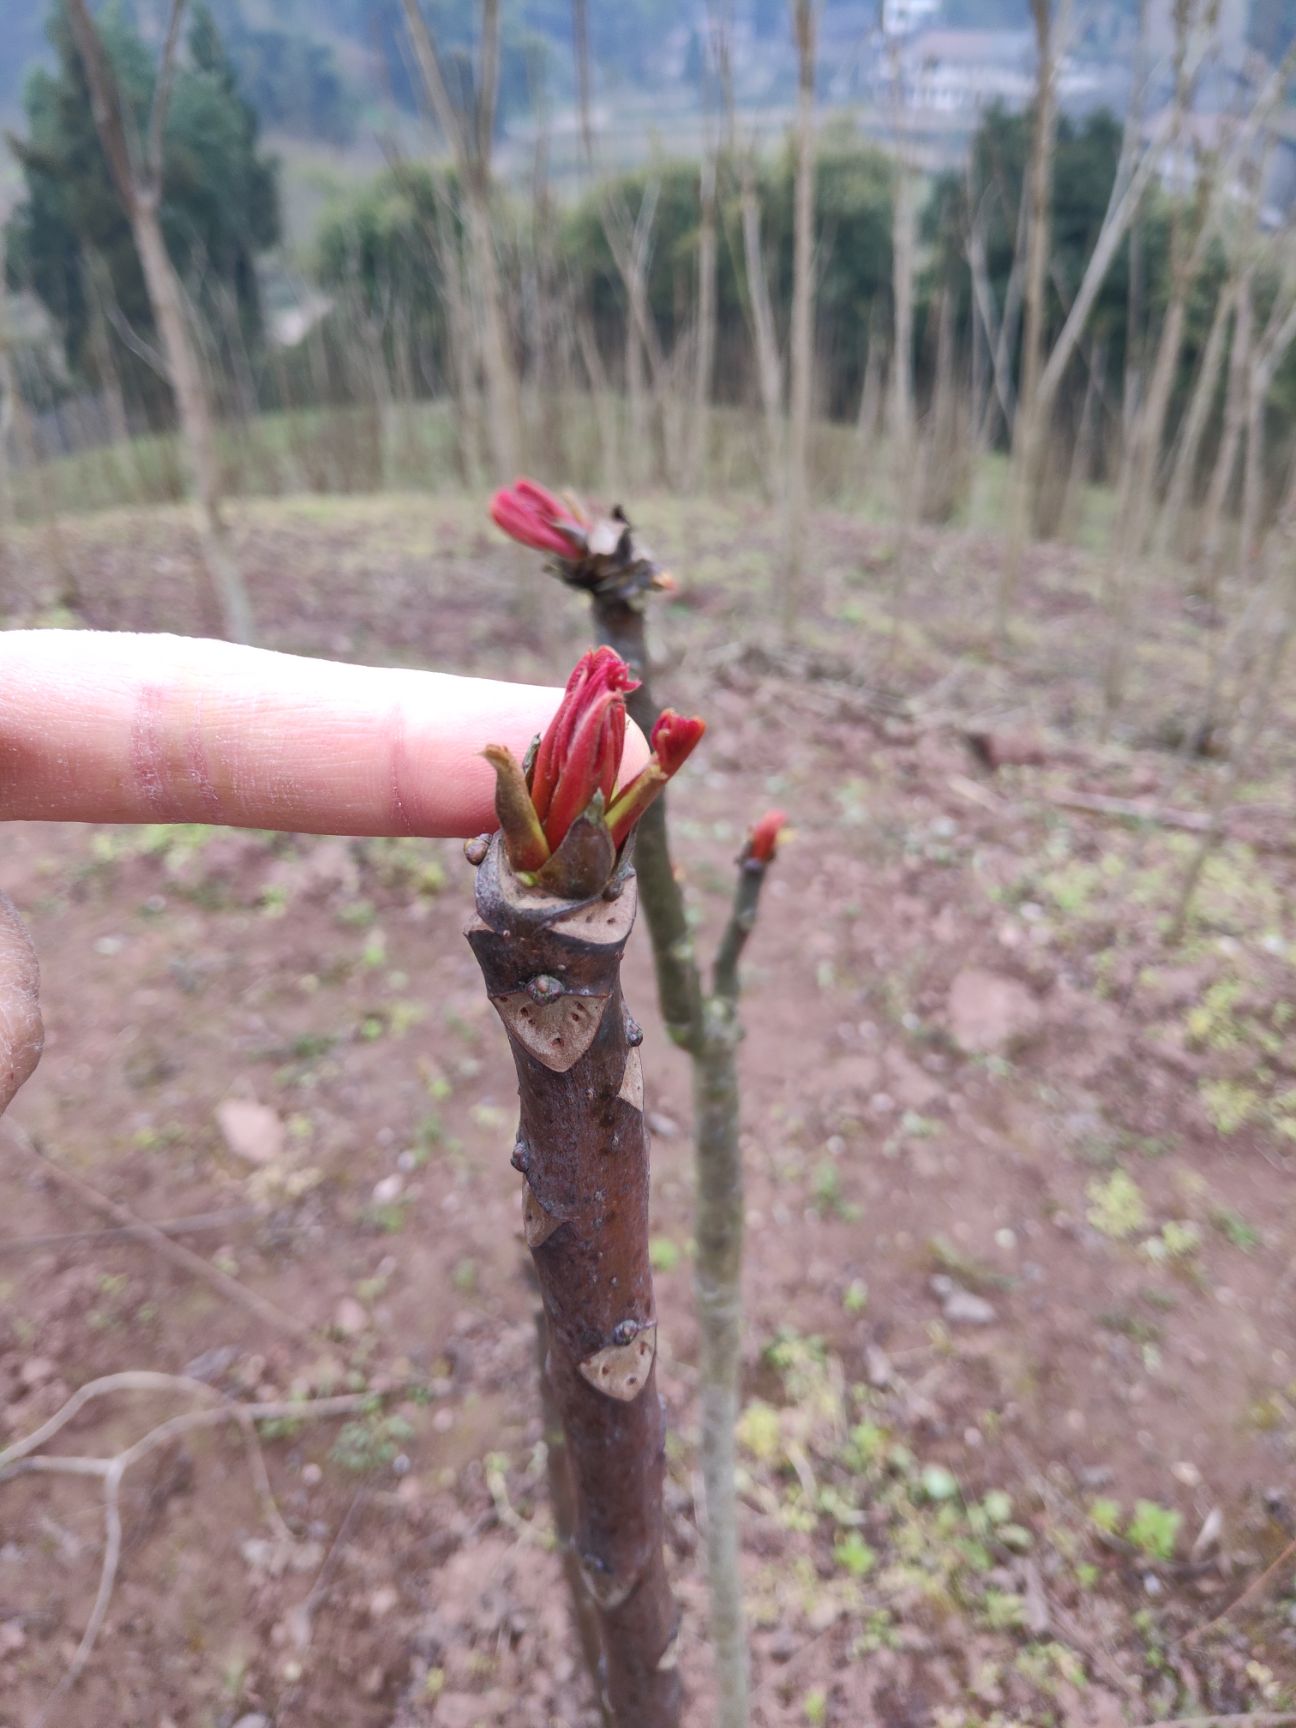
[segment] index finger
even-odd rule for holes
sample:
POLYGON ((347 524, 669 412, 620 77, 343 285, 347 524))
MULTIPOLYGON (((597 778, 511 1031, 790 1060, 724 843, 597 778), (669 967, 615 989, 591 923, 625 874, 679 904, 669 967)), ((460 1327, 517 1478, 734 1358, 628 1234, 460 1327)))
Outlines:
MULTIPOLYGON (((63 631, 17 631, 0 634, 0 817, 122 823, 185 821, 345 835, 468 836, 495 826, 492 770, 479 754, 486 743, 503 743, 520 756, 556 710, 562 690, 413 670, 361 667, 211 641, 166 636, 63 631)), ((648 754, 641 733, 630 727, 621 775, 636 773, 648 754)))

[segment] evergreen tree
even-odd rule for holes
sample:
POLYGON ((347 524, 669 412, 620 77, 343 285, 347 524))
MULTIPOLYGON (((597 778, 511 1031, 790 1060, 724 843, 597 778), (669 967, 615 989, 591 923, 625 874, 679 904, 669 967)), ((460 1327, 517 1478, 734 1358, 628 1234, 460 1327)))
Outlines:
MULTIPOLYGON (((62 3, 49 21, 56 67, 31 74, 25 93, 26 137, 13 143, 24 176, 25 196, 10 221, 8 254, 11 281, 37 293, 59 332, 70 375, 90 385, 102 384, 104 327, 113 331, 113 359, 129 401, 154 412, 167 396, 142 354, 155 342, 150 306, 130 227, 96 135, 89 94, 62 3)), ((261 151, 257 118, 239 91, 233 69, 207 9, 199 5, 189 28, 187 60, 177 69, 164 139, 163 228, 173 261, 212 328, 229 330, 225 307, 235 306, 242 341, 254 349, 261 333, 256 256, 277 241, 280 229, 276 163, 261 151)), ((152 56, 120 10, 112 8, 100 20, 103 38, 130 115, 137 127, 146 124, 154 74, 152 56)))

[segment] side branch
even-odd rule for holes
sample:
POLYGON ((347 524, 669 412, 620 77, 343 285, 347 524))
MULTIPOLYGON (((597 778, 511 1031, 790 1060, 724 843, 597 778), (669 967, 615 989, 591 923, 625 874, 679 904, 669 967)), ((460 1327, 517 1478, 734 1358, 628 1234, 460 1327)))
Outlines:
POLYGON ((768 868, 768 862, 745 854, 740 861, 733 906, 716 954, 712 984, 713 996, 727 1004, 736 1004, 740 988, 739 966, 743 951, 756 922, 760 895, 768 868))
MULTIPOLYGON (((670 853, 665 796, 661 796, 638 824, 635 858, 640 900, 648 925, 662 1017, 673 1043, 694 1053, 700 1045, 703 1023, 702 985, 684 899, 670 853)), ((613 647, 641 682, 627 699, 627 710, 646 735, 650 736, 661 712, 652 694, 648 671, 643 610, 629 601, 591 597, 597 641, 613 647)))
POLYGON ((430 108, 461 171, 465 171, 470 165, 470 145, 451 98, 437 47, 418 0, 403 0, 403 10, 415 57, 430 108))

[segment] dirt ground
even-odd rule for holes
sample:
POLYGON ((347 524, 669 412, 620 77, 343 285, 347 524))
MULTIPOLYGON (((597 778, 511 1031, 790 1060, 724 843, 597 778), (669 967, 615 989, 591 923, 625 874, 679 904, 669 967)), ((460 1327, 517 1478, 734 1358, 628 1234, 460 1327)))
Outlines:
MULTIPOLYGON (((749 952, 743 1057, 749 1229, 742 1499, 756 1722, 864 1728, 1107 1728, 1216 1713, 1296 1710, 1296 925, 1291 821, 1296 689, 1284 687, 1256 753, 1227 791, 1224 827, 1178 935, 1170 927, 1222 764, 1184 753, 1223 627, 1177 580, 1148 580, 1146 632, 1116 735, 1100 745, 1096 720, 1105 639, 1098 571, 1065 549, 1037 551, 1024 571, 1011 652, 988 645, 994 542, 921 534, 904 547, 845 515, 820 520, 803 648, 780 655, 764 622, 777 537, 760 510, 647 500, 637 514, 681 585, 655 618, 661 695, 709 718, 710 736, 673 797, 674 830, 705 947, 719 929, 745 824, 776 802, 794 823, 749 952), (1075 806, 1116 799, 1159 818, 1075 806)), ((27 824, 6 831, 1 881, 28 918, 42 957, 48 1036, 44 1064, 0 1135, 0 1447, 31 1433, 95 1376, 157 1370, 252 1400, 351 1395, 357 1409, 259 1430, 279 1524, 237 1427, 191 1429, 149 1451, 123 1476, 121 1568, 85 1674, 42 1718, 68 1728, 535 1728, 596 1723, 571 1634, 546 1503, 533 1305, 520 1238, 510 1062, 464 941, 472 873, 452 843, 315 839, 193 829, 94 830, 27 824), (88 1186, 171 1232, 218 1277, 117 1230, 88 1186)), ((582 606, 489 532, 479 505, 411 497, 247 506, 239 535, 267 645, 341 657, 558 680, 583 642, 582 606), (522 583, 540 584, 550 642, 538 651, 516 620, 522 583)), ((696 1444, 688 1067, 658 1031, 643 932, 629 960, 628 996, 645 1026, 663 1392, 671 1424, 667 1513, 691 1725, 711 1721, 696 1444)), ((29 1728, 69 1664, 93 1608, 106 1533, 101 1479, 29 1472, 0 1483, 0 1725, 29 1728)), ((6 580, 12 623, 61 621, 60 597, 93 627, 205 628, 185 521, 160 511, 67 523, 55 545, 37 534, 6 580)), ((88 1404, 44 1450, 109 1457, 209 1393, 122 1388, 88 1404)))

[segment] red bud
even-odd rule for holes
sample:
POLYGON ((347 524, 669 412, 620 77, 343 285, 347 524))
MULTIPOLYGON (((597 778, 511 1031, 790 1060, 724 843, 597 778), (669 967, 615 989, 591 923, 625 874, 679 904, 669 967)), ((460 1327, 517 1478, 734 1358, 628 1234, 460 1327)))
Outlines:
POLYGON ((780 838, 786 824, 786 818, 783 812, 777 809, 772 809, 763 815, 750 831, 744 855, 752 861, 767 864, 775 858, 780 838))
POLYGON ((617 846, 622 844, 636 821, 657 797, 667 782, 682 765, 705 733, 705 722, 697 717, 686 717, 665 709, 654 726, 651 737, 653 752, 647 765, 617 796, 608 813, 607 819, 617 846))
POLYGON ((532 481, 524 478, 515 481, 514 486, 496 491, 491 504, 491 515, 496 524, 513 539, 536 550, 552 553, 565 560, 575 562, 583 558, 586 548, 588 524, 554 496, 532 481))
POLYGON ((550 847, 556 849, 572 823, 585 809, 596 792, 602 792, 605 805, 610 800, 624 744, 626 721, 624 698, 617 690, 602 689, 581 709, 557 770, 557 774, 543 824, 550 847))
MULTIPOLYGON (((531 778, 531 795, 538 815, 549 831, 548 820, 556 789, 572 755, 578 730, 590 711, 598 706, 603 696, 615 697, 619 713, 620 741, 624 740, 624 694, 639 687, 624 662, 609 646, 587 652, 573 669, 562 701, 538 747, 531 778)), ((619 748, 609 784, 604 791, 609 800, 620 759, 619 748)), ((590 750, 597 741, 593 733, 587 735, 581 749, 590 750)), ((583 802, 566 820, 564 827, 585 807, 583 802)), ((601 769, 594 784, 601 785, 603 776, 601 769)), ((561 835, 550 842, 557 845, 561 835)))
POLYGON ((486 751, 497 772, 497 808, 513 868, 537 874, 559 850, 578 818, 591 809, 592 833, 602 836, 601 845, 620 848, 638 819, 694 749, 706 730, 703 720, 665 711, 651 732, 653 753, 642 771, 614 797, 627 726, 625 695, 639 687, 622 658, 606 645, 584 655, 573 670, 560 705, 538 744, 528 782, 509 751, 493 746, 486 751))
POLYGON ((654 754, 668 778, 676 773, 704 735, 706 723, 700 718, 682 716, 668 708, 662 713, 654 726, 651 737, 651 746, 654 754))

